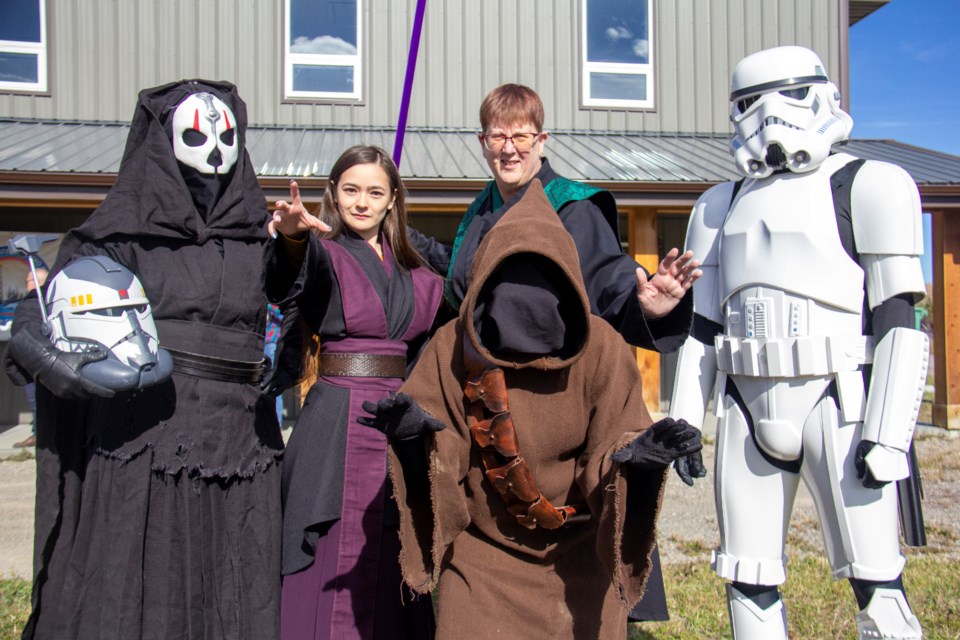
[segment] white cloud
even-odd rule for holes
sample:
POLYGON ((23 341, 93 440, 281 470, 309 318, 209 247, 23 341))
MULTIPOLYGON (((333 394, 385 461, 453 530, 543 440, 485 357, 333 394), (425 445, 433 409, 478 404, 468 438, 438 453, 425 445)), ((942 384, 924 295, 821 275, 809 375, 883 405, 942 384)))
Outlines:
POLYGON ((355 46, 344 40, 333 36, 321 36, 311 39, 300 37, 296 38, 291 46, 291 53, 321 54, 330 55, 356 55, 357 51, 355 46))
POLYGON ((644 59, 649 59, 649 41, 645 39, 637 39, 633 41, 633 53, 637 56, 644 59))
POLYGON ((605 34, 607 38, 611 40, 615 40, 632 37, 633 33, 624 27, 620 26, 621 27, 610 27, 606 29, 605 34))

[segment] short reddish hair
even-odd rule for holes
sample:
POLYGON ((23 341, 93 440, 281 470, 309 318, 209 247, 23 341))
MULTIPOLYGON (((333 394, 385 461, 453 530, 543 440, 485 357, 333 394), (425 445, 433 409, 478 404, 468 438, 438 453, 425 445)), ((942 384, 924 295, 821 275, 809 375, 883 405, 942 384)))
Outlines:
POLYGON ((532 89, 523 85, 508 83, 500 86, 491 91, 484 99, 480 107, 480 120, 482 131, 486 132, 491 125, 495 123, 502 125, 520 125, 528 122, 533 123, 538 132, 543 130, 544 112, 543 104, 538 94, 532 89))

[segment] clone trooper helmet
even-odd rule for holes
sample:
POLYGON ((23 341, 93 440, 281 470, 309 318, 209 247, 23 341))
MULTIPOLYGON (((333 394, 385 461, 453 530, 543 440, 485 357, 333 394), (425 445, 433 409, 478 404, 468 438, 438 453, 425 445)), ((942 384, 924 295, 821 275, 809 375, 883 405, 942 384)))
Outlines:
POLYGON ((236 126, 236 118, 231 110, 221 99, 210 93, 203 92, 189 95, 175 109, 172 121, 172 140, 175 156, 179 161, 203 174, 228 174, 238 159, 238 144, 236 126))
POLYGON ((825 160, 834 144, 849 138, 853 120, 839 105, 840 93, 836 86, 829 81, 822 62, 816 54, 807 48, 795 46, 783 46, 754 53, 741 60, 734 69, 731 87, 731 120, 736 131, 729 148, 738 169, 746 177, 762 178, 769 176, 773 171, 784 168, 797 173, 813 170, 825 160))
POLYGON ((99 347, 109 353, 106 359, 84 365, 80 374, 116 392, 149 386, 164 381, 172 374, 173 362, 169 353, 159 347, 156 328, 150 304, 139 280, 129 269, 102 255, 77 259, 70 263, 50 281, 45 296, 51 340, 60 351, 79 352, 99 347))

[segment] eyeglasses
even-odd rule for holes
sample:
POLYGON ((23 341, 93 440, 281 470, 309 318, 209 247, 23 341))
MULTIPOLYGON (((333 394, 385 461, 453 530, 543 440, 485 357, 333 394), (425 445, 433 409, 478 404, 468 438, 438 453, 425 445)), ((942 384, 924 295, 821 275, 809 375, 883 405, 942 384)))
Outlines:
POLYGON ((535 133, 525 132, 519 132, 509 136, 500 133, 492 134, 480 134, 480 137, 487 149, 498 153, 504 146, 508 140, 512 142, 516 150, 520 152, 529 150, 533 145, 540 135, 540 132, 535 133))

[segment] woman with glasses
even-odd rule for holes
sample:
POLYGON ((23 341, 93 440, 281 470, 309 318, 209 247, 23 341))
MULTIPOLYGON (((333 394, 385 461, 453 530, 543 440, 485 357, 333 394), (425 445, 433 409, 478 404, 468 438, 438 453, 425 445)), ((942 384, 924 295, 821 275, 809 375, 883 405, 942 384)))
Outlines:
MULTIPOLYGON (((491 91, 481 103, 479 144, 493 177, 464 215, 452 248, 412 230, 410 239, 435 270, 447 275, 445 298, 456 311, 466 292, 474 256, 484 236, 522 196, 531 182, 538 179, 565 228, 574 238, 592 312, 609 322, 631 345, 666 353, 679 349, 688 334, 692 318, 692 298, 685 293, 699 276, 698 265, 691 252, 669 251, 653 277, 621 250, 616 202, 610 192, 564 178, 555 172, 543 154, 548 135, 543 129, 544 109, 539 95, 527 86, 506 83, 491 91)), ((648 595, 634 613, 635 619, 664 620, 668 618, 658 562, 648 586, 648 595)), ((705 472, 697 452, 687 464, 694 477, 703 477, 705 472)))
POLYGON ((467 279, 476 249, 487 232, 520 197, 533 179, 539 180, 565 228, 574 237, 593 312, 608 321, 630 344, 668 353, 679 348, 687 334, 692 315, 692 305, 685 293, 698 275, 698 264, 689 253, 681 255, 675 248, 665 258, 652 278, 620 248, 616 202, 609 192, 558 176, 543 153, 548 134, 543 130, 544 111, 541 99, 533 89, 517 84, 504 84, 488 94, 479 108, 482 131, 478 136, 483 154, 494 177, 470 206, 463 219, 452 248, 412 230, 412 239, 418 250, 434 268, 448 276, 445 297, 457 309, 467 288, 467 279))

